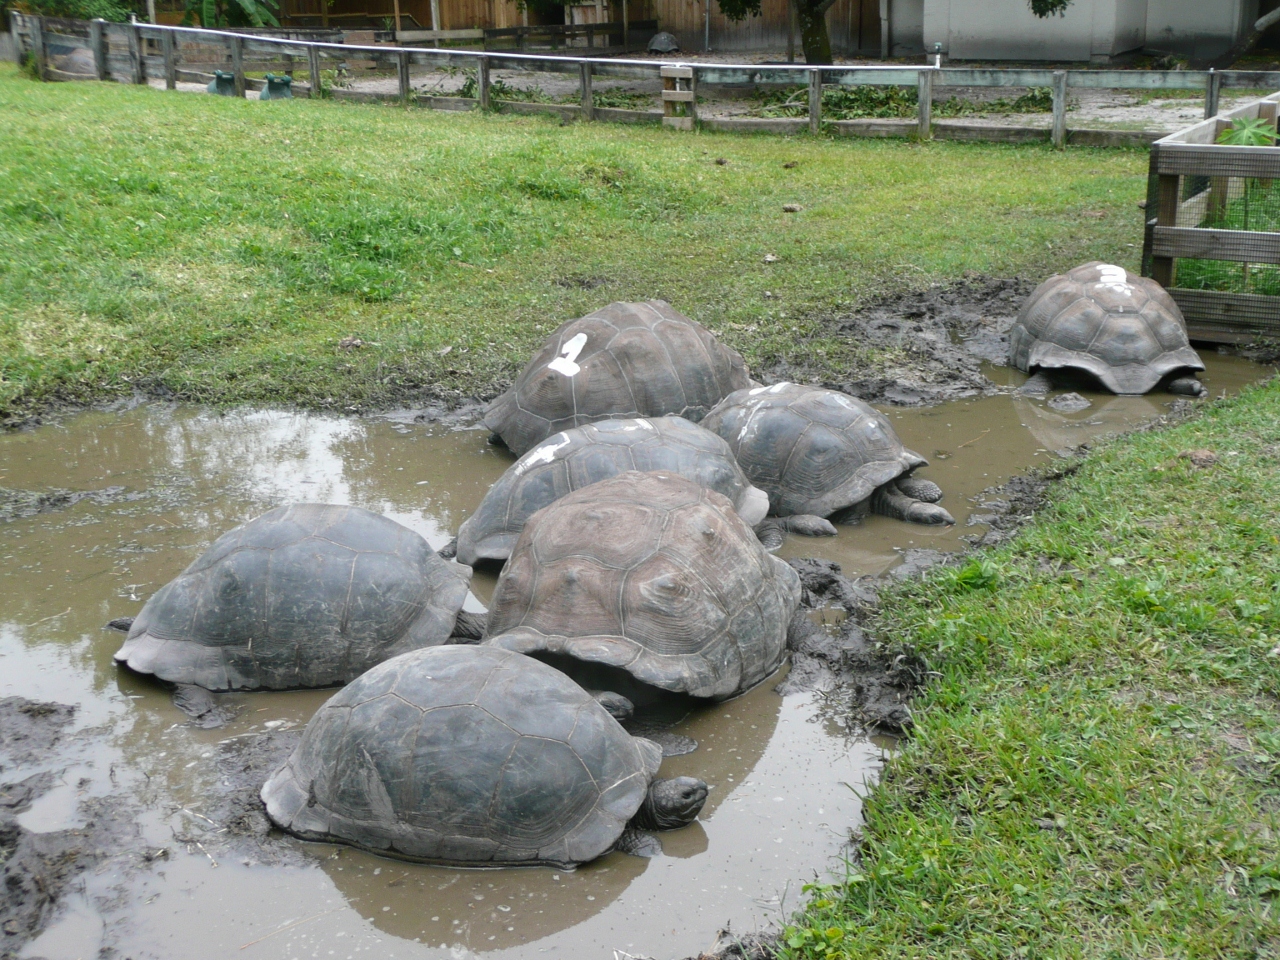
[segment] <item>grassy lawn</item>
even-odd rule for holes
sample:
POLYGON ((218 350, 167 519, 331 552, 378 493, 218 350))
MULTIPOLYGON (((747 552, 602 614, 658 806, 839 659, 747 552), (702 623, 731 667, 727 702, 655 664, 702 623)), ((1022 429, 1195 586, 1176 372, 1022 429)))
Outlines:
POLYGON ((1273 380, 1174 428, 1122 438, 1091 454, 1077 472, 1053 489, 1052 504, 1008 546, 887 598, 882 635, 916 648, 938 675, 913 704, 917 728, 866 803, 865 854, 845 884, 812 890, 807 916, 787 933, 787 957, 1276 957, 1280 952, 1276 896, 1280 889, 1277 811, 1280 807, 1280 520, 1280 383, 1273 380), (1180 453, 1212 449, 1218 462, 1201 468, 1180 453))
POLYGON ((561 322, 618 299, 664 298, 717 331, 755 366, 802 354, 834 368, 875 368, 876 356, 831 334, 825 321, 877 293, 920 287, 973 272, 1038 277, 1096 257, 1136 267, 1146 166, 1143 152, 972 144, 885 142, 699 134, 601 124, 561 125, 547 118, 448 114, 396 107, 305 101, 248 102, 96 83, 40 84, 4 65, 0 78, 0 418, 12 421, 52 401, 80 402, 140 389, 205 402, 278 402, 337 409, 491 396, 514 375, 543 336, 561 322))

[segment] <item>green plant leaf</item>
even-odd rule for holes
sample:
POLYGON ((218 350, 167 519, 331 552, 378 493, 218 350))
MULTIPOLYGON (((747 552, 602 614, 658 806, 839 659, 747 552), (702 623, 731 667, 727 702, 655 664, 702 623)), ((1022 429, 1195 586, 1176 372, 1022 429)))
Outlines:
POLYGON ((1260 118, 1235 118, 1232 122, 1232 126, 1220 134, 1217 140, 1217 144, 1245 146, 1271 146, 1275 144, 1276 128, 1274 124, 1260 118))

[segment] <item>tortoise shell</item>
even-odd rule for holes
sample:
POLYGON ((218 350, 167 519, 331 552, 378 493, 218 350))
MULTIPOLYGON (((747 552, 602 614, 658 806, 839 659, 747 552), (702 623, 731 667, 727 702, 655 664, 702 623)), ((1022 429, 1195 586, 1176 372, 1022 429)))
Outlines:
POLYGON ((1153 280, 1135 275, 1118 266, 1093 261, 1042 282, 1023 305, 1010 332, 1011 363, 1023 372, 1068 368, 1083 370, 1097 378, 1108 389, 1119 394, 1144 394, 1156 386, 1165 376, 1176 370, 1198 371, 1206 368, 1189 343, 1185 321, 1178 307, 1165 290, 1153 280))
POLYGON ((195 684, 211 690, 320 687, 347 682, 383 660, 419 647, 445 643, 467 594, 470 569, 444 561, 420 535, 383 516, 352 506, 301 504, 277 508, 224 534, 205 553, 150 598, 134 622, 115 660, 170 682, 195 684))
POLYGON ((408 652, 371 669, 327 701, 309 722, 297 748, 260 791, 270 818, 283 829, 309 840, 337 841, 398 858, 471 866, 550 864, 566 866, 588 861, 610 850, 641 804, 662 760, 659 746, 631 736, 587 692, 552 667, 497 647, 445 646, 408 652))
POLYGON ((457 555, 460 561, 471 565, 480 559, 506 560, 530 515, 565 494, 628 470, 673 472, 725 495, 750 527, 760 522, 768 512, 768 496, 750 484, 723 439, 680 417, 599 421, 553 435, 523 456, 492 486, 474 515, 462 524, 458 534, 457 555))
POLYGON ((904 447, 886 417, 862 401, 832 390, 784 382, 738 391, 725 398, 702 423, 726 441, 751 482, 767 491, 773 513, 780 516, 811 514, 825 517, 868 499, 876 488, 928 462, 920 455, 904 447))
POLYGON ((570 493, 532 515, 521 533, 497 584, 483 642, 530 654, 566 656, 589 666, 619 668, 643 686, 721 700, 740 694, 771 674, 783 659, 788 623, 800 600, 799 578, 788 564, 770 555, 724 496, 672 473, 630 471, 570 493))
POLYGON ((697 423, 723 396, 750 383, 743 357, 719 343, 709 331, 660 300, 640 303, 614 303, 582 318, 565 323, 552 335, 517 379, 513 387, 490 404, 483 419, 486 426, 498 434, 514 453, 523 454, 556 432, 604 419, 678 415, 697 423))

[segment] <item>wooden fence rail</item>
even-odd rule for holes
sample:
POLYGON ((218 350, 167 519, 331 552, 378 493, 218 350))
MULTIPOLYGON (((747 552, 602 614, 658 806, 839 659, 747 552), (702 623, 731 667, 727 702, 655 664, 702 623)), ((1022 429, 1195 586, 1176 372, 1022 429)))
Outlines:
MULTIPOLYGON (((237 94, 261 86, 243 74, 264 64, 287 71, 305 63, 313 83, 295 88, 318 96, 316 79, 327 64, 358 59, 395 71, 400 81, 394 99, 414 100, 408 79, 411 66, 475 68, 479 95, 472 101, 454 97, 417 97, 417 103, 441 109, 490 108, 490 76, 494 70, 568 73, 579 77, 581 105, 500 103, 500 109, 547 111, 599 120, 657 121, 662 113, 595 108, 592 78, 648 79, 660 82, 669 68, 691 71, 669 102, 690 105, 673 125, 794 133, 827 129, 842 135, 940 137, 949 139, 1018 142, 1049 140, 1060 149, 1069 142, 1093 145, 1145 145, 1155 139, 1151 134, 1105 130, 1068 130, 1066 123, 1067 100, 1071 89, 1186 90, 1204 94, 1207 116, 1214 114, 1220 90, 1280 87, 1280 72, 997 69, 919 66, 843 66, 696 64, 506 51, 355 45, 305 38, 306 31, 281 31, 275 35, 246 31, 42 18, 10 12, 10 27, 18 56, 33 55, 41 74, 52 79, 86 79, 49 66, 49 48, 85 47, 92 53, 98 78, 143 83, 158 77, 171 89, 184 72, 178 65, 222 63, 234 73, 237 94), (985 125, 933 120, 931 101, 939 87, 1051 88, 1054 120, 1050 129, 985 125), (750 119, 697 118, 697 94, 689 101, 688 93, 710 85, 803 85, 809 88, 808 118, 750 119), (827 85, 912 87, 918 91, 917 119, 828 121, 822 117, 822 88, 827 85), (217 51, 209 59, 197 59, 194 48, 217 51)), ((387 95, 344 93, 350 99, 384 99, 387 95)))
MULTIPOLYGON (((1228 205, 1252 192, 1269 200, 1275 180, 1280 180, 1280 146, 1234 146, 1216 142, 1235 119, 1265 120, 1274 131, 1280 104, 1279 92, 1221 115, 1217 115, 1155 142, 1151 147, 1143 271, 1166 288, 1183 312, 1192 338, 1214 342, 1245 342, 1261 338, 1280 339, 1280 296, 1248 291, 1251 264, 1280 265, 1280 232, 1224 228, 1220 221, 1228 205), (1179 260, 1215 261, 1241 264, 1239 275, 1246 290, 1237 291, 1179 287, 1179 260)), ((1280 274, 1270 271, 1269 276, 1280 282, 1280 274)), ((1273 205, 1280 209, 1280 190, 1273 205)))

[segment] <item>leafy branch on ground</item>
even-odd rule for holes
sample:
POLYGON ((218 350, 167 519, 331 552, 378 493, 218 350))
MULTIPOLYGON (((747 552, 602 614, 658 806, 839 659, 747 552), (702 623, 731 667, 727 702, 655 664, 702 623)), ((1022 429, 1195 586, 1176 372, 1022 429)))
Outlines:
MULTIPOLYGON (((917 91, 909 87, 891 86, 854 86, 824 85, 822 93, 822 111, 824 119, 837 120, 872 118, 908 118, 916 116, 918 108, 917 91)), ((1052 111, 1052 92, 1050 88, 1035 87, 1015 98, 996 98, 989 100, 972 100, 953 97, 933 103, 933 115, 939 117, 952 117, 977 114, 1020 114, 1052 111)), ((794 117, 808 115, 808 86, 792 86, 758 93, 757 98, 760 105, 754 112, 763 117, 794 117)))
POLYGON ((925 659, 938 678, 912 703, 915 728, 866 800, 859 853, 839 882, 811 884, 807 909, 782 934, 783 958, 948 956, 1037 957, 1262 957, 1280 934, 1274 899, 1280 890, 1280 577, 1275 561, 1280 531, 1273 504, 1280 495, 1280 382, 1271 381, 1170 428, 1117 438, 1093 453, 1051 490, 1049 504, 1011 543, 882 596, 879 635, 906 645, 925 659))

